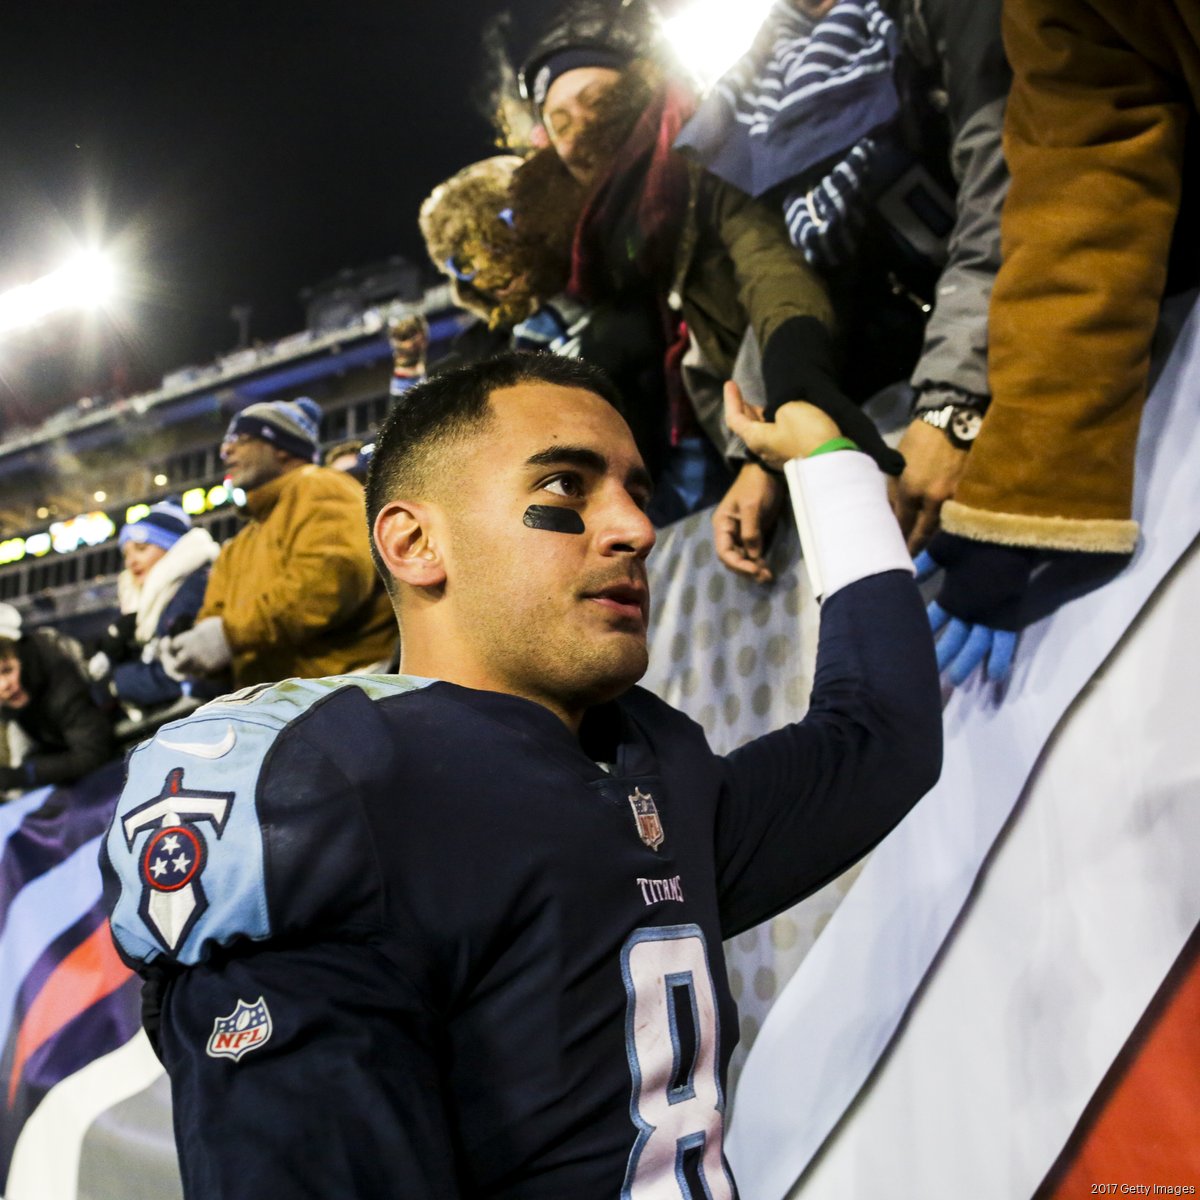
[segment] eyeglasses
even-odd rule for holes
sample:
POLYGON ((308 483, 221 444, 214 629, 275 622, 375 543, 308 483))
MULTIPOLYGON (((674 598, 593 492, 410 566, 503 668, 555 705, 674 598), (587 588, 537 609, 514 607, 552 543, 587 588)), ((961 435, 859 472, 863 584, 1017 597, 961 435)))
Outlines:
POLYGON ((220 444, 221 449, 238 445, 242 445, 252 442, 262 440, 249 433, 241 432, 230 434, 225 436, 220 444))

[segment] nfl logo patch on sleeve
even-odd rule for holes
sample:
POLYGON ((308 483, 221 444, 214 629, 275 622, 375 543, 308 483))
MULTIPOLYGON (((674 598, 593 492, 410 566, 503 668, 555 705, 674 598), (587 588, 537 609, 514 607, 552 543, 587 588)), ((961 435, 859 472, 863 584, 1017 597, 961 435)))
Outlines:
POLYGON ((270 1038, 272 1031, 272 1021, 264 999, 260 996, 255 1002, 249 1003, 239 999, 232 1013, 227 1016, 217 1018, 207 1045, 207 1054, 214 1058, 227 1057, 237 1061, 244 1055, 263 1046, 270 1038))

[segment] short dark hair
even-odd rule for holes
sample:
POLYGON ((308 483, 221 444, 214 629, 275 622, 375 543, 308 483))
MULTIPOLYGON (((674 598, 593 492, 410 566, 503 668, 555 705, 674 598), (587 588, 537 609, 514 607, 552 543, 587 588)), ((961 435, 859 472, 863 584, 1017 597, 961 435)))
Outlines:
POLYGON ((604 372, 588 362, 547 353, 511 352, 436 374, 402 393, 378 432, 366 483, 366 511, 371 550, 377 569, 391 590, 391 578, 374 545, 373 530, 377 515, 396 495, 411 494, 431 486, 429 472, 435 460, 434 451, 447 441, 461 439, 492 418, 488 402, 493 392, 531 382, 589 391, 607 401, 624 415, 620 394, 604 372))

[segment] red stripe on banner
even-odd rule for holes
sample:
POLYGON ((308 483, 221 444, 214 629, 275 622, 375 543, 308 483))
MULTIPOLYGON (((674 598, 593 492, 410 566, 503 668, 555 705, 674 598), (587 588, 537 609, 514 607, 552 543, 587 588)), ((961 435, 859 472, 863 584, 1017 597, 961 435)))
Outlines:
POLYGON ((132 973, 119 959, 113 945, 109 924, 106 919, 87 939, 61 961, 31 1004, 18 1032, 7 1098, 8 1108, 12 1108, 26 1062, 40 1047, 93 1004, 113 993, 129 979, 132 973))
POLYGON ((1200 1195, 1200 929, 1192 937, 1143 1018, 1109 1072, 1059 1160, 1033 1200, 1070 1200, 1097 1195, 1200 1195), (1139 1194, 1128 1190, 1136 1184, 1149 1190, 1139 1194))

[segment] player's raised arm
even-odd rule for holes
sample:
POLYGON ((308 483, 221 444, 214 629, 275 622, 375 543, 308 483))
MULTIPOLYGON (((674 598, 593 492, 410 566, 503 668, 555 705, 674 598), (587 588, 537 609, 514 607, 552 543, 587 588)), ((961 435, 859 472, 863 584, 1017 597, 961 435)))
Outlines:
POLYGON ((293 681, 255 697, 214 702, 186 721, 166 726, 131 755, 127 782, 101 855, 114 937, 123 958, 146 979, 150 1034, 170 1077, 184 1193, 191 1200, 413 1196, 453 1200, 460 1195, 440 1080, 439 1039, 426 959, 407 937, 394 937, 380 878, 381 864, 363 811, 380 775, 396 768, 382 739, 364 756, 361 739, 380 733, 374 705, 359 687, 328 681, 293 681))
POLYGON ((774 424, 763 423, 732 388, 726 396, 729 425, 767 464, 784 469, 800 529, 805 564, 822 605, 817 669, 809 710, 804 720, 752 742, 728 757, 717 839, 723 932, 726 936, 769 917, 838 874, 881 840, 936 781, 941 765, 941 706, 933 645, 902 536, 888 506, 884 478, 874 462, 831 428, 823 414, 805 404, 785 405, 774 424))

